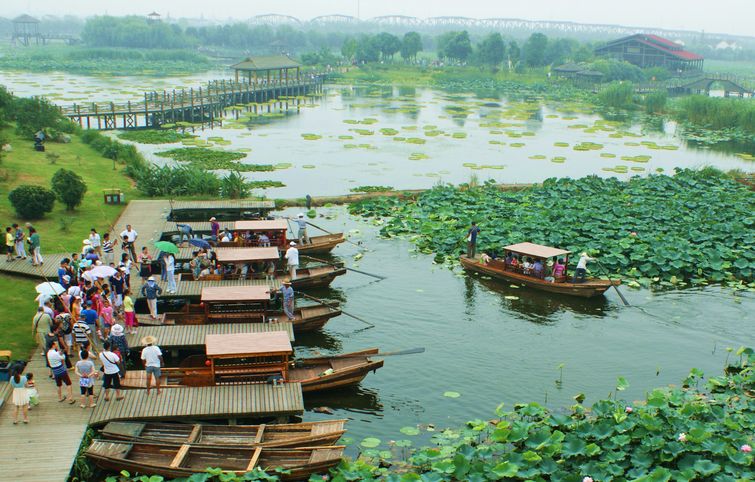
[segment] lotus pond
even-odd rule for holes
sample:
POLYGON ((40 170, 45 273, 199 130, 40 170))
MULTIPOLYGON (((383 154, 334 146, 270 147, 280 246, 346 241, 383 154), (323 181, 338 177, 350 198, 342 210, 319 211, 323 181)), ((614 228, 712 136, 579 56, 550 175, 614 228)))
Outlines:
POLYGON ((334 251, 349 267, 389 277, 379 282, 353 272, 336 280, 332 288, 314 295, 342 302, 345 310, 378 325, 372 329, 344 315, 331 321, 322 333, 297 336, 297 350, 313 354, 355 350, 376 345, 388 351, 423 346, 425 354, 388 357, 383 368, 368 376, 358 388, 327 395, 307 397, 307 420, 332 417, 311 412, 315 407, 330 406, 337 416, 351 418, 349 437, 357 445, 366 436, 380 439, 380 449, 388 450, 388 442, 408 439, 417 446, 445 426, 458 426, 469 420, 495 418, 494 409, 502 401, 510 408, 516 402, 536 402, 552 408, 568 407, 577 393, 586 393, 586 406, 605 397, 615 388, 617 376, 625 377, 630 386, 620 395, 628 401, 640 399, 651 389, 684 380, 692 366, 717 376, 726 362, 737 358, 726 349, 755 343, 754 294, 714 286, 662 291, 622 288, 632 307, 623 307, 617 295, 610 290, 604 298, 585 300, 547 295, 476 276, 467 276, 458 269, 435 264, 433 256, 420 253, 407 238, 381 238, 379 223, 348 215, 344 207, 320 208, 314 223, 329 230, 349 232, 351 240, 371 248, 365 252, 350 244, 342 244, 334 251))
MULTIPOLYGON (((244 174, 251 179, 280 181, 285 187, 267 190, 269 197, 293 197, 342 194, 359 185, 390 185, 397 189, 428 188, 440 181, 456 183, 467 182, 473 174, 480 181, 491 179, 507 183, 538 182, 550 177, 615 176, 622 179, 654 172, 668 172, 675 167, 701 167, 709 165, 721 168, 751 170, 754 152, 740 149, 725 152, 687 145, 675 136, 676 126, 672 123, 606 120, 586 104, 543 100, 542 95, 509 100, 489 94, 453 93, 430 89, 369 86, 327 86, 323 97, 294 99, 302 106, 284 113, 266 105, 232 106, 222 127, 194 131, 199 137, 180 140, 184 146, 216 149, 242 154, 241 163, 276 167, 274 172, 244 174)), ((140 101, 142 90, 200 86, 206 79, 228 77, 224 72, 173 78, 103 78, 54 73, 50 75, 0 73, 0 81, 20 95, 46 95, 59 104, 89 101, 140 101)), ((137 144, 140 150, 156 164, 176 162, 156 154, 175 148, 176 144, 137 144)), ((215 162, 211 166, 219 169, 229 165, 215 162)))

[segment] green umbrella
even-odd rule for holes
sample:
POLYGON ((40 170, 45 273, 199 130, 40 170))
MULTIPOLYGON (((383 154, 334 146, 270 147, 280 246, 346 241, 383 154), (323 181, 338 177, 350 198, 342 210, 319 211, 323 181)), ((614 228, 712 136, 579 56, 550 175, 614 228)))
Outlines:
POLYGON ((166 241, 159 241, 155 243, 155 247, 162 252, 176 254, 179 252, 179 249, 174 243, 166 241))

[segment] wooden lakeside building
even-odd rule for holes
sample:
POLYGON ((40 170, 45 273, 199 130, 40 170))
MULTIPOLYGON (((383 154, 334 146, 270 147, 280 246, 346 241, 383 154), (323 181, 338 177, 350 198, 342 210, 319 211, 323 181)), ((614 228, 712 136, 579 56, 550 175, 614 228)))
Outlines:
POLYGON ((698 72, 703 70, 704 59, 701 55, 685 50, 682 45, 667 39, 655 35, 639 33, 609 42, 605 45, 597 48, 594 53, 599 56, 606 56, 633 64, 641 68, 663 67, 675 73, 698 72))
POLYGON ((272 56, 261 56, 249 57, 242 61, 231 66, 235 72, 235 80, 237 83, 245 81, 250 84, 254 85, 287 82, 291 76, 291 71, 295 72, 294 80, 298 82, 301 78, 301 64, 300 64, 286 55, 274 55, 272 56))

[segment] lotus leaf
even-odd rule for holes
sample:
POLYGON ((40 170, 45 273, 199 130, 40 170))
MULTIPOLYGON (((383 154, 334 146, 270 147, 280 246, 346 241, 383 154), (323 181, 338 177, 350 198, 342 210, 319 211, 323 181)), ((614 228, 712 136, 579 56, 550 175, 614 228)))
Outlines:
POLYGON ((443 393, 444 398, 445 397, 452 398, 458 398, 462 395, 460 393, 452 391, 447 391, 443 393))

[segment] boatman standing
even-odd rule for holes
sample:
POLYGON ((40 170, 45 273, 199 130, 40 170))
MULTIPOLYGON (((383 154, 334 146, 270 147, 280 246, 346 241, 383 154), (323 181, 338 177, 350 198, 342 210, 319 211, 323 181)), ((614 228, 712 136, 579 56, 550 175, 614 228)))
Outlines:
POLYGON ((309 245, 310 241, 307 232, 307 222, 304 217, 304 213, 299 213, 296 220, 295 220, 298 226, 298 238, 299 244, 308 243, 309 245))
POLYGON ((290 279, 292 280, 296 279, 296 273, 299 263, 299 252, 296 246, 297 246, 295 242, 291 241, 290 246, 287 250, 285 254, 289 271, 290 279))
POLYGON ((477 236, 480 231, 480 229, 474 221, 473 221, 467 233, 467 257, 472 260, 476 254, 476 248, 477 236))
POLYGON ((280 289, 283 299, 283 309, 289 321, 294 321, 294 291, 289 280, 284 280, 280 289))
POLYGON ((573 283, 581 282, 585 282, 587 263, 595 259, 588 256, 587 252, 582 252, 576 268, 575 273, 572 279, 573 283))

